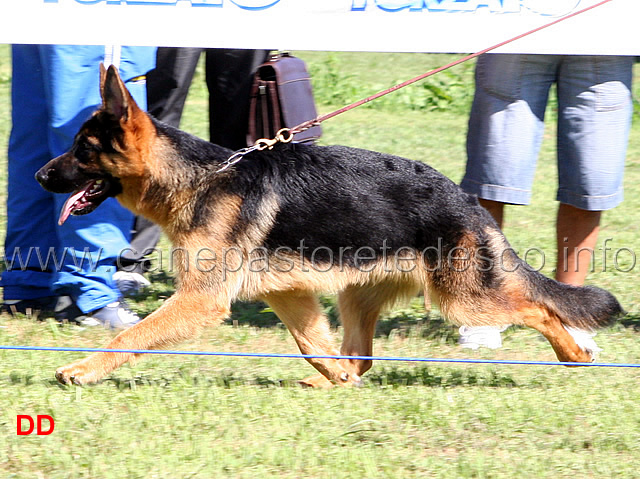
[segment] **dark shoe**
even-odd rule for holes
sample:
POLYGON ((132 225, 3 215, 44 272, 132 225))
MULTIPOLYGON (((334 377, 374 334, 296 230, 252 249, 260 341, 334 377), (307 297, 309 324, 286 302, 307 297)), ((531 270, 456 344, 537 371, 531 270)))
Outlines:
POLYGON ((12 300, 5 300, 2 306, 2 312, 5 312, 13 316, 17 314, 22 314, 28 317, 37 316, 43 317, 52 316, 56 305, 57 298, 53 296, 32 299, 12 300))
POLYGON ((77 306, 75 302, 68 296, 62 296, 58 298, 55 308, 54 317, 59 322, 65 322, 82 324, 88 326, 90 326, 94 324, 84 324, 87 317, 77 306))

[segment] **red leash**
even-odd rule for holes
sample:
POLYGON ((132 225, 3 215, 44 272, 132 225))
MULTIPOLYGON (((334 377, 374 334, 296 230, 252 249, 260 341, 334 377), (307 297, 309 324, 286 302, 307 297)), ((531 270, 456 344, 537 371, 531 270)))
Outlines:
POLYGON ((319 124, 324 121, 395 91, 443 71, 460 64, 475 58, 481 55, 513 42, 566 20, 613 1, 614 0, 605 0, 598 3, 567 15, 551 22, 509 39, 457 60, 446 65, 433 70, 401 83, 327 114, 317 116, 316 118, 304 122, 288 130, 292 135, 306 130, 319 124))

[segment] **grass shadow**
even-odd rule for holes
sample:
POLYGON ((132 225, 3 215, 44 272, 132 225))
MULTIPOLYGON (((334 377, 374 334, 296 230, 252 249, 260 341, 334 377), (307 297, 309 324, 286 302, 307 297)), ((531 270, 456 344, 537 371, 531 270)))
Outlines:
MULTIPOLYGON (((364 387, 396 387, 419 386, 433 388, 472 387, 510 388, 519 387, 513 376, 495 371, 481 372, 474 370, 454 370, 443 372, 424 367, 413 369, 403 369, 395 368, 382 368, 368 373, 364 378, 364 387)), ((177 385, 189 387, 219 387, 227 389, 238 387, 252 386, 262 388, 300 388, 299 380, 290 378, 276 379, 264 376, 242 376, 224 372, 213 376, 188 374, 177 370, 174 376, 166 376, 154 377, 147 375, 136 376, 131 378, 124 378, 113 376, 106 378, 101 382, 112 384, 120 391, 131 390, 142 387, 153 387, 168 388, 177 385)))
POLYGON ((178 371, 174 377, 160 376, 162 377, 154 377, 146 375, 129 378, 121 378, 116 376, 112 376, 104 379, 101 383, 113 384, 119 391, 132 390, 143 387, 153 387, 168 388, 177 385, 189 387, 202 387, 206 388, 215 387, 220 387, 228 389, 235 387, 248 386, 254 386, 263 388, 278 387, 301 387, 297 380, 289 379, 284 379, 278 380, 262 376, 257 376, 252 378, 248 377, 239 376, 229 373, 223 373, 214 376, 200 375, 187 375, 178 371))
POLYGON ((415 369, 407 370, 396 368, 383 368, 368 373, 365 377, 366 382, 381 386, 411 386, 444 387, 472 386, 509 388, 518 386, 516 382, 511 376, 492 371, 488 374, 472 370, 455 370, 444 373, 434 372, 428 366, 415 369))
POLYGON ((402 314, 380 320, 377 325, 375 337, 380 338, 385 338, 394 335, 402 337, 414 337, 453 345, 457 343, 458 337, 458 327, 439 316, 432 315, 428 313, 424 315, 416 315, 413 311, 406 314, 402 314))

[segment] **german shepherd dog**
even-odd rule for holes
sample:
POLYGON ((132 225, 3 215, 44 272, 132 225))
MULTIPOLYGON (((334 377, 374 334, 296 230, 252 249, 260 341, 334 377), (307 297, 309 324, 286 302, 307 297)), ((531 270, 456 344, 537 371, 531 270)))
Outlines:
MULTIPOLYGON (((590 330, 608 325, 623 311, 615 298, 603 289, 563 285, 532 270, 513 250, 488 212, 453 182, 421 162, 355 148, 301 144, 277 144, 271 150, 253 151, 232 167, 218 171, 233 152, 156 121, 136 105, 114 67, 102 68, 100 84, 103 104, 81 128, 70 151, 50 161, 35 174, 42 187, 56 193, 72 193, 59 218, 90 213, 107 197, 116 197, 123 206, 159 224, 183 259, 177 263, 177 292, 149 317, 114 337, 107 349, 146 349, 163 348, 196 335, 203 327, 221 322, 229 314, 231 302, 239 298, 265 301, 289 329, 303 354, 321 356, 360 356, 356 359, 311 358, 307 361, 321 373, 301 381, 309 386, 357 385, 371 365, 372 343, 376 323, 381 312, 423 290, 445 317, 459 325, 523 325, 534 328, 547 338, 560 361, 592 362, 594 352, 577 344, 566 328, 590 330), (317 298, 319 292, 336 292, 344 334, 341 349, 337 349, 317 298)), ((58 369, 55 375, 61 383, 85 384, 95 382, 135 356, 129 353, 98 353, 58 369)))

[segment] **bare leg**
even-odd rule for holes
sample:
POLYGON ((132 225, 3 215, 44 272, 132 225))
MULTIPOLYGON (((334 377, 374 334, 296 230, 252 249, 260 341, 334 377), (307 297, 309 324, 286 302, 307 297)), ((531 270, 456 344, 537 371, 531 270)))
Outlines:
POLYGON ((592 257, 598 237, 601 212, 582 210, 566 204, 560 204, 557 216, 557 260, 556 279, 561 282, 578 286, 583 285, 586 277, 590 270, 592 257))
POLYGON ((479 199, 480 205, 487 209, 494 219, 498 224, 498 226, 502 229, 504 221, 504 203, 499 202, 491 200, 479 199))

